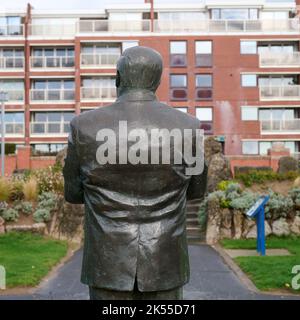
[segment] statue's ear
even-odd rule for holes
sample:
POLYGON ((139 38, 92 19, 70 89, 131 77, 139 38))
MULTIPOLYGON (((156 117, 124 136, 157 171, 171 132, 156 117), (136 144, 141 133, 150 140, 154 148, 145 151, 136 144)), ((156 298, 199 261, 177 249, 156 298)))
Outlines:
POLYGON ((120 75, 118 70, 117 72, 116 76, 116 80, 115 84, 116 82, 116 87, 119 87, 120 85, 120 75))

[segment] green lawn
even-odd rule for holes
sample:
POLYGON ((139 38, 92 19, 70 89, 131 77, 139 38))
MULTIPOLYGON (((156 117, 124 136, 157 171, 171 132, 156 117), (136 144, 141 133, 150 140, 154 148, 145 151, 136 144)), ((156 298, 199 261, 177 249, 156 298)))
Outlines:
POLYGON ((6 284, 7 288, 22 286, 36 286, 40 281, 60 259, 66 255, 68 247, 67 246, 67 242, 44 237, 39 235, 35 235, 28 233, 7 233, 0 236, 0 265, 4 266, 6 270, 6 284))
MULTIPOLYGON (((257 287, 261 290, 287 289, 294 293, 300 293, 300 290, 296 290, 292 289, 291 284, 292 278, 296 275, 292 275, 291 271, 294 265, 300 265, 300 237, 287 237, 281 238, 272 236, 268 238, 266 242, 267 248, 285 248, 293 255, 289 256, 269 256, 261 257, 263 256, 251 257, 238 257, 234 259, 235 261, 241 268, 247 274, 257 287)), ((225 249, 256 249, 256 240, 231 240, 227 239, 220 242, 225 249)))

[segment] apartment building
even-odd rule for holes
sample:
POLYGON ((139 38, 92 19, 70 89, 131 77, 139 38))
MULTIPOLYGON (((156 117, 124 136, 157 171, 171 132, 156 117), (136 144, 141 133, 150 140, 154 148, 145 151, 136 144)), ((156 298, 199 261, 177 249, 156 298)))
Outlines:
POLYGON ((141 0, 141 4, 133 6, 126 4, 97 10, 83 11, 44 11, 29 6, 13 12, 0 12, 0 90, 8 93, 5 117, 6 142, 18 146, 31 144, 34 156, 54 154, 66 145, 70 121, 74 115, 112 103, 116 97, 115 85, 116 61, 126 48, 137 45, 152 47, 161 53, 164 63, 162 82, 157 93, 160 100, 183 112, 188 112, 201 120, 201 125, 207 135, 215 135, 223 144, 226 155, 264 155, 274 142, 282 141, 296 156, 300 151, 300 23, 298 6, 300 0, 227 0, 199 0, 198 4, 163 5, 156 0, 152 11, 150 4, 141 0))

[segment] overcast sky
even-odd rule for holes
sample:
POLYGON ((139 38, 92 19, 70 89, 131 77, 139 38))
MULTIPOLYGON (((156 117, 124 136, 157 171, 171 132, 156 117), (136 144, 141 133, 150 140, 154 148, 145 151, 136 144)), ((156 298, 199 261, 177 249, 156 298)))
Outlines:
MULTIPOLYGON (((27 3, 29 2, 37 9, 85 9, 102 8, 106 6, 106 4, 124 4, 124 2, 127 4, 137 4, 144 3, 144 0, 0 0, 0 5, 6 9, 13 8, 25 8, 27 3)), ((155 0, 155 3, 182 3, 182 0, 155 0)), ((188 0, 187 3, 199 3, 200 0, 188 0)))

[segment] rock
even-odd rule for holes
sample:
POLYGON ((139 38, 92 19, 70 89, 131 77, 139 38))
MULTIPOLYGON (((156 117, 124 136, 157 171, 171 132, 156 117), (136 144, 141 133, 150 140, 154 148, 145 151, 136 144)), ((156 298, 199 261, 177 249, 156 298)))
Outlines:
POLYGON ((284 156, 279 159, 278 168, 278 172, 281 173, 286 173, 292 171, 298 171, 298 162, 295 158, 288 156, 284 156))
POLYGON ((213 244, 219 241, 221 236, 220 232, 221 224, 221 216, 222 216, 221 212, 222 210, 219 205, 219 199, 215 198, 208 200, 207 209, 207 221, 206 238, 206 242, 209 244, 213 244))
POLYGON ((290 231, 295 234, 298 235, 300 235, 300 216, 295 216, 295 218, 293 220, 290 224, 290 231))
POLYGON ((84 205, 80 204, 73 204, 66 202, 62 197, 59 201, 57 210, 53 216, 52 222, 50 228, 50 235, 54 237, 62 240, 66 240, 77 243, 81 243, 83 238, 83 231, 84 209, 84 205))
POLYGON ((44 223, 36 223, 32 225, 7 225, 6 227, 6 231, 9 232, 28 232, 41 234, 45 234, 46 230, 46 224, 44 223))
POLYGON ((208 169, 207 192, 211 192, 215 190, 219 182, 230 179, 231 175, 228 161, 223 154, 216 154, 211 157, 211 161, 209 162, 208 163, 208 169))
POLYGON ((63 168, 64 166, 64 161, 67 154, 67 147, 65 147, 65 148, 59 151, 56 156, 56 163, 60 163, 63 168))
POLYGON ((5 232, 5 221, 1 216, 0 218, 0 234, 6 233, 5 232))
POLYGON ((243 228, 242 237, 245 238, 246 238, 247 235, 252 228, 252 227, 256 225, 256 224, 255 220, 251 219, 246 216, 245 217, 243 223, 243 228))
POLYGON ((235 210, 233 216, 234 234, 234 239, 242 239, 243 225, 244 216, 241 211, 235 210))
POLYGON ((300 188, 300 177, 298 177, 294 180, 293 187, 296 188, 300 188))
POLYGON ((221 213, 221 222, 220 235, 220 239, 229 238, 233 237, 232 236, 232 213, 228 208, 224 208, 220 213, 221 213))
POLYGON ((289 225, 285 219, 283 218, 279 218, 281 219, 275 220, 272 224, 272 231, 274 235, 279 236, 286 236, 290 234, 290 230, 289 225))
MULTIPOLYGON (((257 238, 257 229, 256 225, 253 225, 250 229, 246 235, 247 240, 248 239, 257 238)), ((272 235, 272 230, 268 222, 266 220, 265 223, 265 235, 266 237, 270 235, 271 233, 272 235)))
POLYGON ((215 137, 212 136, 208 137, 207 137, 204 142, 204 146, 205 158, 208 164, 210 162, 213 155, 218 154, 222 154, 222 147, 221 143, 216 140, 215 137))

